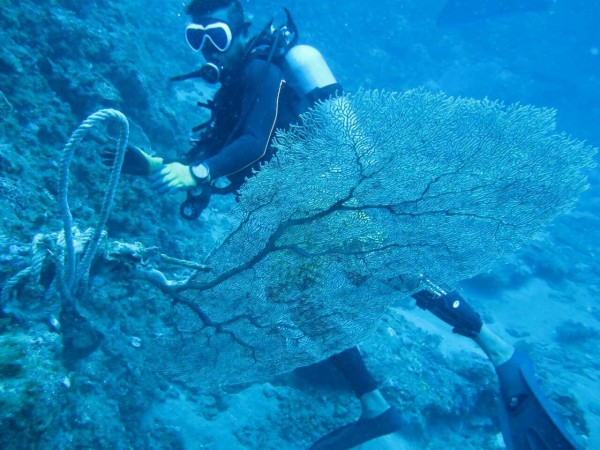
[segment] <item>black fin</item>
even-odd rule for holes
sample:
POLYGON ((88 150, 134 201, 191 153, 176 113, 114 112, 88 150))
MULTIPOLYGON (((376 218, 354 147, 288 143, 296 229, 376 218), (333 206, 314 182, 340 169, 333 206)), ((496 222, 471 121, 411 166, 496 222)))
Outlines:
POLYGON ((577 450, 581 449, 561 424, 557 418, 535 379, 533 369, 533 364, 527 355, 516 349, 513 356, 506 362, 496 368, 500 384, 501 395, 500 402, 500 418, 504 440, 508 450, 577 450))
POLYGON ((396 407, 391 407, 383 413, 373 418, 363 418, 334 430, 320 439, 311 446, 309 450, 347 450, 382 436, 397 432, 403 428, 405 424, 399 411, 396 407))

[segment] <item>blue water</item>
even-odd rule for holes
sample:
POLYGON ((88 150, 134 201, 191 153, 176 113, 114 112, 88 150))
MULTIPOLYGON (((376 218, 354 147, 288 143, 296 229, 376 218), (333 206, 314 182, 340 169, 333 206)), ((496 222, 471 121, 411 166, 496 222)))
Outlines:
MULTIPOLYGON (((547 13, 520 13, 464 25, 436 27, 436 19, 444 4, 444 0, 404 1, 385 0, 374 2, 351 1, 343 2, 313 2, 291 1, 286 3, 293 12, 304 38, 321 49, 345 86, 352 90, 361 87, 401 90, 424 85, 441 89, 452 95, 481 97, 558 108, 560 129, 596 144, 600 141, 598 131, 599 109, 600 32, 596 22, 600 15, 600 4, 583 0, 560 1, 547 13)), ((252 8, 257 10, 274 2, 251 2, 252 8)))

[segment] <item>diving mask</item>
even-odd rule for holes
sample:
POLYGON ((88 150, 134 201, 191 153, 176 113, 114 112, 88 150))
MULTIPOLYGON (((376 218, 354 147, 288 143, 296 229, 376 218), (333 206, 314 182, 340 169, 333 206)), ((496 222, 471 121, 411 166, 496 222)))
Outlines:
POLYGON ((223 52, 227 51, 231 46, 233 39, 233 34, 231 28, 226 22, 216 20, 205 24, 193 23, 186 28, 186 39, 189 46, 196 52, 201 50, 206 41, 210 42, 218 51, 223 52))

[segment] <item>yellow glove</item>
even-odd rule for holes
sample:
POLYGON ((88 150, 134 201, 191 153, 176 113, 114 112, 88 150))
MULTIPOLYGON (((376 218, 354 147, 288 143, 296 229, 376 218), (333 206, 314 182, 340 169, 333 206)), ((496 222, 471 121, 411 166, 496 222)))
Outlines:
POLYGON ((160 193, 164 193, 176 190, 189 188, 197 186, 198 183, 194 177, 193 177, 189 166, 177 162, 173 162, 162 166, 152 177, 152 187, 160 193))

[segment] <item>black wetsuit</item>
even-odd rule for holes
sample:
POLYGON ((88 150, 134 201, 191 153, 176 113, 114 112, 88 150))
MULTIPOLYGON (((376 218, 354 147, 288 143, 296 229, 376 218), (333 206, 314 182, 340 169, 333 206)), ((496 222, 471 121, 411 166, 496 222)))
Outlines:
POLYGON ((202 162, 208 166, 212 180, 222 177, 229 177, 232 189, 236 190, 260 163, 269 160, 273 153, 270 143, 277 129, 285 128, 298 119, 298 114, 307 107, 307 102, 297 95, 286 82, 279 64, 268 61, 266 56, 250 55, 235 71, 233 75, 227 76, 213 101, 211 121, 197 147, 190 152, 189 162, 202 162))

